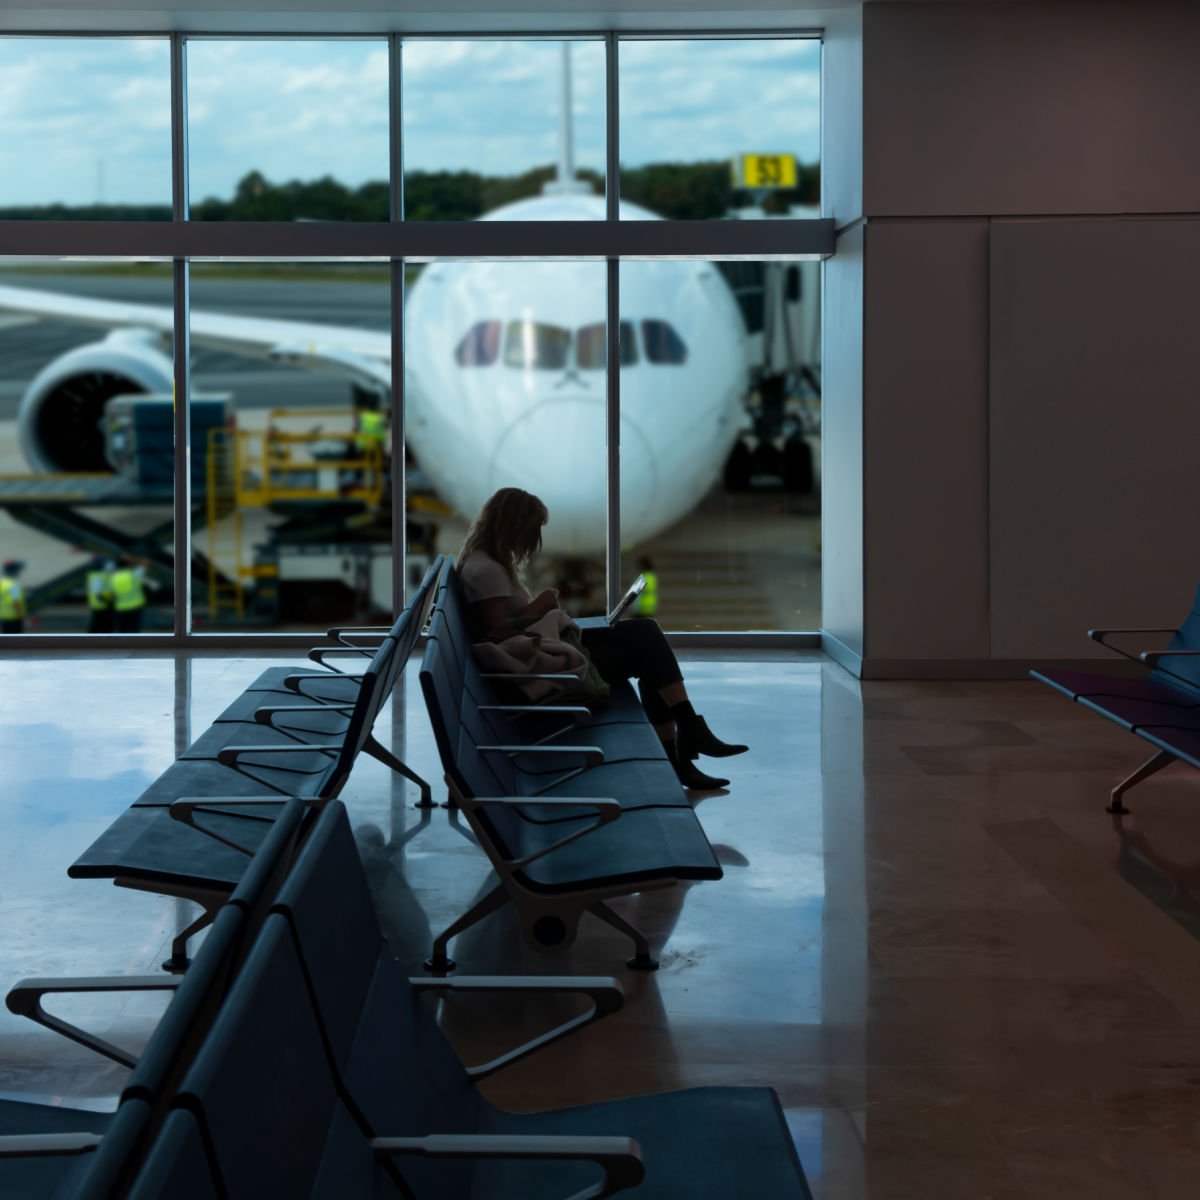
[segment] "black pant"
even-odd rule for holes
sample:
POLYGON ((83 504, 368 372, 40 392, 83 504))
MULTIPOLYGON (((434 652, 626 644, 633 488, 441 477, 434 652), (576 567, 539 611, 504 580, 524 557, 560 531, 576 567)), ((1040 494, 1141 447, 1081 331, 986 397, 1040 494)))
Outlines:
POLYGON ((24 630, 24 618, 0 621, 0 633, 22 633, 24 630))
POLYGON ((116 626, 116 613, 110 608, 105 609, 92 609, 89 627, 89 633, 109 633, 114 631, 116 626))
POLYGON ((658 623, 650 618, 632 618, 610 627, 586 628, 581 631, 582 640, 600 675, 610 684, 632 678, 637 678, 642 703, 652 724, 659 725, 671 720, 669 707, 659 694, 659 689, 682 680, 683 676, 674 653, 658 623))
POLYGON ((143 607, 124 610, 118 610, 115 615, 115 632, 140 632, 142 623, 143 607))

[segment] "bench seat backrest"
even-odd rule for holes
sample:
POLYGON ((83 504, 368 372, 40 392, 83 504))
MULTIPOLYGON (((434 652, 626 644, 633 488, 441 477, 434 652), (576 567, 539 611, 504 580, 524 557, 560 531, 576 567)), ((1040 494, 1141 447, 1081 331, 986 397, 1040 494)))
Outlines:
POLYGON ((390 698, 420 637, 434 599, 436 588, 444 572, 446 558, 439 556, 426 572, 421 583, 410 598, 386 637, 382 641, 363 676, 355 706, 350 715, 341 750, 331 767, 319 794, 333 796, 340 794, 357 757, 372 736, 373 727, 380 712, 390 698))
MULTIPOLYGON (((176 1104, 193 1116, 201 1134, 197 1140, 189 1122, 176 1122, 175 1145, 156 1147, 143 1174, 168 1181, 180 1175, 170 1152, 194 1155, 198 1146, 205 1150, 208 1175, 217 1181, 220 1194, 232 1197, 306 1197, 314 1194, 387 1197, 404 1195, 383 1170, 376 1172, 367 1137, 342 1104, 286 919, 281 915, 269 916, 215 1023, 181 1087, 176 1104)), ((158 1195, 147 1184, 144 1195, 158 1195)))
MULTIPOLYGON (((401 1130, 407 1136, 475 1130, 485 1105, 428 1008, 422 1002, 382 934, 344 806, 336 804, 326 808, 277 901, 276 910, 288 919, 336 1077, 344 1082, 346 1103, 364 1128, 378 1137, 401 1130)), ((407 1182, 417 1196, 463 1195, 470 1172, 461 1164, 423 1164, 414 1160, 401 1166, 407 1182)))
MULTIPOLYGON (((454 652, 451 642, 444 634, 445 613, 434 610, 420 673, 421 686, 444 770, 448 779, 464 800, 487 796, 513 796, 522 794, 511 760, 504 753, 480 751, 479 746, 491 744, 492 732, 484 726, 473 696, 455 685, 454 652)), ((524 841, 525 823, 520 815, 510 808, 490 806, 476 810, 474 817, 504 857, 519 857, 524 841)))
POLYGON ((0 1174, 0 1184, 6 1195, 69 1196, 73 1200, 109 1200, 125 1196, 140 1163, 169 1114, 175 1093, 213 1024, 245 956, 256 937, 292 864, 299 837, 311 823, 302 803, 295 800, 284 806, 227 903, 223 906, 122 1089, 119 1106, 98 1147, 82 1157, 56 1179, 54 1189, 35 1186, 37 1173, 49 1174, 53 1165, 30 1158, 27 1168, 30 1178, 23 1181, 6 1170, 0 1174))
POLYGON ((1195 657, 1169 657, 1151 673, 1160 676, 1165 683, 1178 687, 1181 681, 1192 688, 1200 689, 1200 588, 1198 588, 1189 614, 1168 645, 1168 651, 1181 650, 1195 652, 1195 657))

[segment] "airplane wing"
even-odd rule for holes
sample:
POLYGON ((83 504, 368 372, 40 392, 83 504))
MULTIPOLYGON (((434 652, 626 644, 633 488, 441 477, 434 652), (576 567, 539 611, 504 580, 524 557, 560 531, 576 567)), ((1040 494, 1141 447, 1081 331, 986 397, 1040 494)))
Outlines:
MULTIPOLYGON (((351 377, 369 385, 390 385, 391 338, 390 333, 314 323, 246 317, 195 310, 191 314, 191 338, 194 343, 210 348, 316 370, 324 370, 351 377)), ((37 319, 57 320, 112 330, 145 330, 169 342, 173 331, 173 312, 165 307, 106 300, 0 285, 0 311, 37 319)))

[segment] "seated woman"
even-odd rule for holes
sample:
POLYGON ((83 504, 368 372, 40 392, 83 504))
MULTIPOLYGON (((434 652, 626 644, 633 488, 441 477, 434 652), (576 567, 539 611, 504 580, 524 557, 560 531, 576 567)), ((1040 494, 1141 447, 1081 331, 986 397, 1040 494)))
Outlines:
MULTIPOLYGON (((726 786, 728 780, 703 774, 692 761, 700 754, 723 757, 746 752, 747 746, 719 741, 690 703, 678 662, 659 625, 651 618, 635 618, 604 628, 582 630, 582 639, 598 672, 609 684, 636 677, 643 706, 685 788, 716 788, 726 786)), ((499 640, 514 633, 514 622, 539 617, 558 607, 558 591, 548 588, 532 599, 519 580, 521 571, 541 548, 541 530, 548 520, 548 509, 536 496, 517 488, 502 488, 489 499, 470 528, 459 555, 458 573, 478 636, 499 640)))

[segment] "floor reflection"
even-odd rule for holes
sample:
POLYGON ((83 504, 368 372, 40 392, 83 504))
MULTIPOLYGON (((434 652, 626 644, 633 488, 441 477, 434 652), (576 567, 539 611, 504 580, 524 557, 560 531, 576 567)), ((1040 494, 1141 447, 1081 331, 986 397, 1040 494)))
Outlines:
MULTIPOLYGON (((730 790, 698 801, 697 812, 726 871, 723 881, 651 891, 612 904, 647 933, 663 964, 654 975, 628 971, 626 938, 585 914, 576 944, 563 954, 542 954, 522 944, 511 905, 464 932, 451 947, 463 973, 614 974, 628 991, 624 1011, 488 1080, 488 1096, 504 1108, 527 1110, 700 1084, 756 1084, 776 1087, 819 1200, 840 1194, 824 1148, 832 1135, 845 1151, 860 1103, 849 1082, 860 1061, 846 1022, 866 1005, 850 991, 863 985, 864 941, 856 879, 861 881, 861 777, 841 764, 858 685, 814 659, 722 661, 707 657, 686 663, 693 698, 729 738, 751 742, 752 753, 727 762, 730 790), (832 846, 852 883, 827 895, 826 867, 832 846)), ((194 915, 190 904, 66 878, 65 867, 275 658, 150 655, 0 660, 0 742, 12 767, 1 803, 0 975, 6 986, 26 975, 139 973, 156 970, 172 934, 194 915), (111 698, 82 705, 81 696, 111 698)), ((386 937, 407 968, 416 974, 433 938, 493 882, 486 858, 445 809, 417 809, 418 788, 373 759, 362 758, 343 794, 386 937)), ((6 1013, 0 1014, 0 1088, 111 1104, 125 1073, 6 1013)), ((555 996, 536 1003, 491 1004, 484 1023, 469 999, 443 1006, 442 1021, 468 1061, 477 1061, 578 1011, 579 1000, 555 996)), ((380 740, 446 796, 412 666, 406 684, 408 710, 398 696, 376 726, 380 740)), ((135 1043, 147 1037, 158 1015, 144 1004, 70 1014, 135 1043)))

